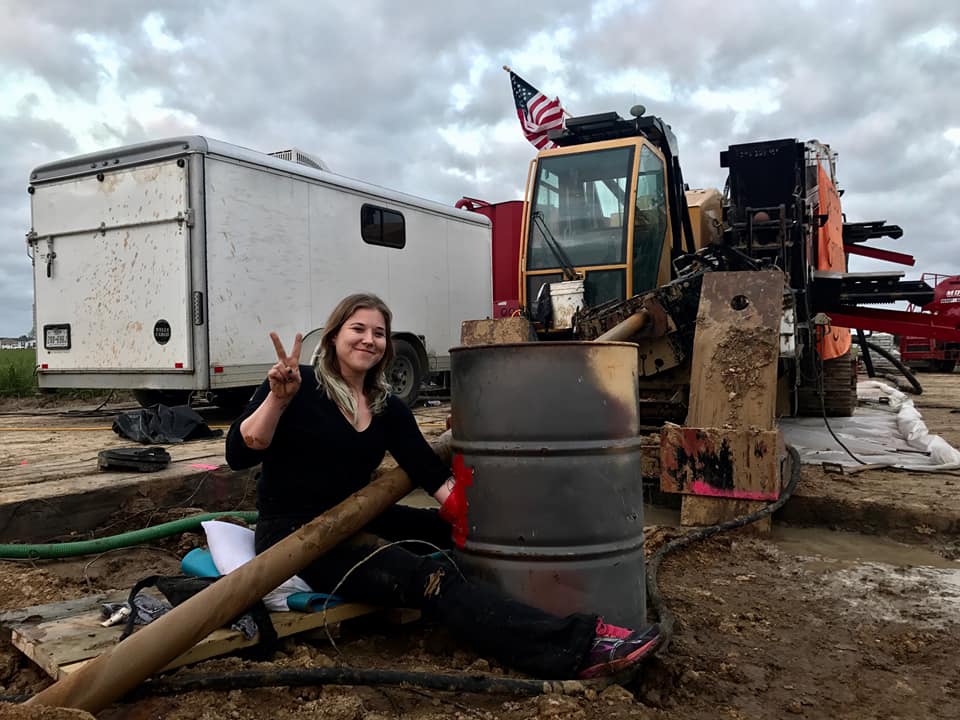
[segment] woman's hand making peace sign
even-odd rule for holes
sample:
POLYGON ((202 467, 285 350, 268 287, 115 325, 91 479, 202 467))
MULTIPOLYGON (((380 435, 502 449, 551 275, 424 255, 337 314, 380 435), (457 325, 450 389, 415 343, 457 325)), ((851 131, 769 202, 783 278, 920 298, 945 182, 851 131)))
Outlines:
POLYGON ((270 336, 276 350, 278 361, 269 371, 267 375, 270 387, 271 393, 284 402, 289 402, 297 393, 301 384, 301 377, 299 368, 302 340, 301 333, 296 334, 291 354, 287 355, 283 345, 278 336, 275 332, 271 332, 270 336))

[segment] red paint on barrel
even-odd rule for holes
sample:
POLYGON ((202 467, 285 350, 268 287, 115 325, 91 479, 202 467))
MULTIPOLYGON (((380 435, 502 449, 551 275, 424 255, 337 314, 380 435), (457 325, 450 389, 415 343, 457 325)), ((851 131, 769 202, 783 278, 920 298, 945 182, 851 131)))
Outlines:
POLYGON ((458 548, 463 548, 468 534, 467 512, 468 504, 466 497, 466 491, 473 483, 474 467, 466 466, 462 454, 454 454, 452 466, 455 483, 451 493, 455 498, 454 506, 457 510, 457 514, 452 524, 452 538, 458 548))

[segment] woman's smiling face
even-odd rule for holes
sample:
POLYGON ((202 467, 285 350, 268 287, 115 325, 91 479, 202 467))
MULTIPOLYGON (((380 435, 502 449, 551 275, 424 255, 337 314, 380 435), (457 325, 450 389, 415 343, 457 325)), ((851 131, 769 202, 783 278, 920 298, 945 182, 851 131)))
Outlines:
POLYGON ((384 355, 388 340, 386 336, 386 323, 381 311, 373 309, 360 308, 346 320, 334 338, 334 342, 341 373, 345 378, 352 377, 363 378, 368 370, 375 366, 384 355))

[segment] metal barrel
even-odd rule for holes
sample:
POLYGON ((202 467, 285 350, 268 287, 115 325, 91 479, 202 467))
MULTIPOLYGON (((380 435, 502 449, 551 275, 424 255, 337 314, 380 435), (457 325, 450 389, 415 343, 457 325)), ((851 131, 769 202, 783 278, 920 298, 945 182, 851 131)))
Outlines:
POLYGON ((646 621, 645 575, 643 548, 643 502, 638 407, 638 365, 636 345, 616 342, 537 342, 453 348, 451 352, 452 382, 452 450, 463 458, 457 482, 466 481, 466 537, 456 556, 465 574, 491 582, 520 601, 559 615, 580 612, 601 614, 607 622, 635 628, 646 621))

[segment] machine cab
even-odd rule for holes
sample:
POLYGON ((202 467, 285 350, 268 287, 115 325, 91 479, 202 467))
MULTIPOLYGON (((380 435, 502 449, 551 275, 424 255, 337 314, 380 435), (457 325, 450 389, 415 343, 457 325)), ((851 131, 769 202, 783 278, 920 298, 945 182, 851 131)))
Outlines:
MULTIPOLYGON (((567 281, 582 281, 583 305, 589 307, 625 299, 668 282, 671 278, 671 257, 682 252, 682 218, 688 218, 672 134, 659 118, 641 117, 626 121, 614 113, 568 119, 565 129, 550 136, 560 147, 541 151, 531 165, 525 201, 521 243, 520 270, 521 302, 535 318, 537 305, 544 300, 544 286, 567 281)), ((692 250, 693 238, 687 238, 687 247, 692 250)), ((550 329, 565 330, 554 323, 550 329)))

